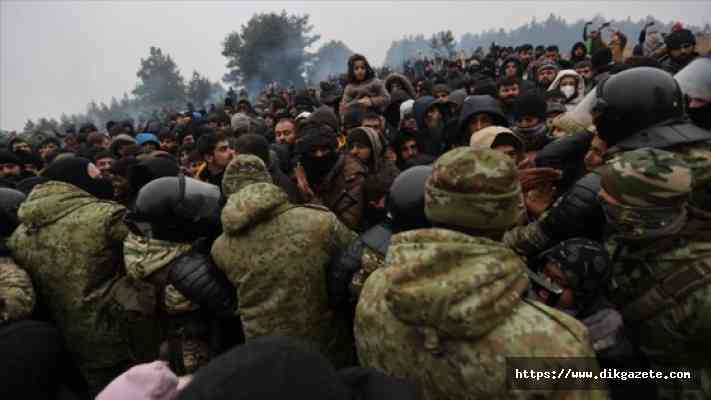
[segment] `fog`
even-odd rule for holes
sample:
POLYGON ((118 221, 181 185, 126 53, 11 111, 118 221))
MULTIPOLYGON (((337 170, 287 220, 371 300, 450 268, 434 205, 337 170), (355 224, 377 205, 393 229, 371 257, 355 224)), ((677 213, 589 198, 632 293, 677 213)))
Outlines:
POLYGON ((553 12, 571 22, 581 18, 590 18, 598 13, 609 19, 640 18, 651 15, 663 21, 676 20, 700 26, 711 22, 711 3, 706 1, 646 2, 575 2, 571 1, 477 2, 367 2, 299 2, 123 1, 51 1, 47 2, 1 1, 0 6, 0 129, 21 130, 27 118, 50 117, 57 118, 63 113, 85 112, 87 103, 92 100, 109 102, 112 96, 119 97, 135 88, 140 59, 147 57, 150 46, 156 46, 172 56, 187 80, 195 69, 212 80, 220 80, 224 73, 226 60, 221 54, 222 42, 228 33, 239 29, 254 13, 286 10, 290 13, 310 15, 313 32, 322 35, 312 50, 329 40, 341 40, 354 51, 365 54, 375 66, 381 64, 390 43, 406 34, 422 33, 427 36, 437 31, 451 29, 458 40, 466 32, 474 33, 493 28, 514 28, 529 21, 534 15, 540 22, 553 12))

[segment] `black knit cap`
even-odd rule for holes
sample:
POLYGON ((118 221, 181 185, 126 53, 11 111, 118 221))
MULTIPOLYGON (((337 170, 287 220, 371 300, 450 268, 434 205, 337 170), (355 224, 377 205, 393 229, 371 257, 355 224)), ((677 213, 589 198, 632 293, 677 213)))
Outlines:
POLYGON ((682 29, 677 31, 673 32, 666 36, 665 41, 666 46, 670 49, 679 49, 682 45, 687 44, 696 45, 696 40, 695 36, 689 29, 682 29))
POLYGON ((514 104, 514 114, 516 121, 526 116, 533 116, 545 119, 547 106, 546 102, 540 94, 531 92, 519 97, 514 104))

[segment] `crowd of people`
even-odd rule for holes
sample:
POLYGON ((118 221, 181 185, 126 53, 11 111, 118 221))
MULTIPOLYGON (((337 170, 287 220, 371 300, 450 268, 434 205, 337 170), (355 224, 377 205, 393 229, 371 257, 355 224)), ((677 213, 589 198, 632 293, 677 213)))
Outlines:
POLYGON ((711 57, 697 54, 694 34, 677 24, 664 38, 651 25, 645 28, 632 56, 624 57, 627 38, 618 32, 605 44, 598 29, 587 32, 564 59, 556 46, 496 47, 470 58, 406 61, 402 73, 377 74, 363 54, 349 57, 344 76, 297 92, 271 84, 252 101, 231 91, 224 104, 201 111, 188 111, 136 126, 133 121, 110 121, 101 129, 90 122, 54 136, 14 137, 0 152, 0 398, 115 399, 226 399, 230 398, 393 399, 624 398, 703 399, 711 397, 711 57), (510 358, 542 359, 542 368, 558 371, 571 359, 585 358, 595 368, 692 372, 693 380, 578 382, 575 389, 555 382, 526 391, 512 388, 507 366, 510 358))

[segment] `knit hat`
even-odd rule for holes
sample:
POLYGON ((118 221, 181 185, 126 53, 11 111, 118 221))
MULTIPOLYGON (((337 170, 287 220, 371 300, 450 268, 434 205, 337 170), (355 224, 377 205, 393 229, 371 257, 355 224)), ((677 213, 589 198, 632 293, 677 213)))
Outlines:
POLYGON ((88 172, 88 166, 91 162, 87 159, 79 157, 66 157, 51 163, 44 171, 42 175, 50 180, 60 181, 71 184, 99 198, 110 198, 113 194, 113 189, 110 182, 103 180, 91 178, 88 172))
POLYGON ((546 101, 537 93, 533 92, 529 92, 517 98, 514 104, 514 116, 516 120, 519 120, 526 116, 532 116, 545 119, 547 107, 546 101))
POLYGON ((236 132, 244 133, 248 132, 251 124, 251 119, 246 114, 242 113, 237 113, 232 116, 231 121, 231 128, 236 132))
POLYGON ((403 102, 400 106, 400 121, 404 120, 406 115, 411 113, 414 118, 413 110, 414 100, 410 99, 403 102))
POLYGON ((690 44, 695 45, 696 41, 695 35, 688 29, 681 29, 668 34, 665 38, 665 42, 666 46, 670 49, 680 49, 682 45, 686 44, 690 44))
POLYGON ((509 157, 495 150, 466 147, 459 147, 444 154, 434 163, 432 175, 426 182, 425 195, 425 213, 431 222, 480 230, 503 231, 514 225, 519 220, 520 186, 515 165, 509 157))
POLYGON ((684 202, 691 191, 693 181, 691 171, 688 165, 673 154, 663 150, 646 148, 623 153, 617 158, 599 169, 602 175, 601 186, 607 193, 627 206, 646 207, 671 207, 678 206, 684 202))
POLYGON ((327 126, 333 130, 333 132, 339 132, 339 122, 338 118, 332 108, 327 106, 323 106, 318 108, 309 116, 308 121, 314 123, 318 125, 323 125, 327 126))
POLYGON ((349 387, 342 381, 333 367, 326 358, 308 344, 292 338, 264 337, 239 346, 215 359, 196 373, 192 381, 178 397, 182 400, 224 400, 237 398, 269 400, 287 397, 316 400, 327 399, 331 400, 350 399, 354 398, 349 387))
POLYGON ((272 179, 264 163, 259 157, 249 154, 240 154, 232 159, 226 168, 223 177, 222 190, 226 198, 250 184, 263 182, 272 183, 272 179))
POLYGON ((156 136, 155 134, 144 132, 144 133, 140 133, 136 135, 136 141, 139 146, 141 146, 146 143, 154 143, 159 146, 160 146, 160 142, 156 136))
POLYGON ((178 378, 168 367, 163 361, 155 361, 151 363, 140 364, 133 367, 113 380, 96 398, 96 400, 122 400, 126 399, 139 400, 172 400, 176 398, 178 393, 178 378))
POLYGON ((557 63, 554 62, 550 60, 545 60, 538 65, 537 72, 539 72, 548 69, 553 69, 557 71, 561 70, 557 63))
POLYGON ((6 150, 0 150, 0 164, 12 164, 21 165, 21 163, 19 157, 14 153, 10 151, 6 150))

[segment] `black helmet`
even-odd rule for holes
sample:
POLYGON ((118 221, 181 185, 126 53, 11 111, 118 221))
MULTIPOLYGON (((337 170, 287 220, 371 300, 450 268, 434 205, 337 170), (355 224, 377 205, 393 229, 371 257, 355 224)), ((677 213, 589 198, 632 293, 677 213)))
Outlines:
POLYGON ((165 177, 153 180, 147 184, 139 191, 135 205, 137 218, 150 223, 153 235, 156 239, 180 242, 190 242, 199 238, 219 234, 221 203, 221 195, 220 190, 217 186, 182 176, 175 177, 165 177))
POLYGON ((658 125, 681 121, 684 117, 684 105, 681 90, 671 74, 659 69, 648 67, 640 67, 627 70, 612 76, 598 84, 596 91, 596 100, 593 108, 594 122, 599 136, 611 147, 626 138, 634 135, 643 129, 658 125))
POLYGON ((9 188, 0 188, 0 237, 6 237, 12 234, 12 233, 19 224, 19 221, 17 213, 20 205, 25 200, 25 196, 21 191, 9 188))
POLYGON ((396 177, 390 189, 388 200, 388 210, 392 218, 394 231, 398 232, 402 231, 429 227, 430 225, 425 215, 424 207, 425 195, 425 183, 432 173, 432 166, 415 166, 404 171, 396 177))

